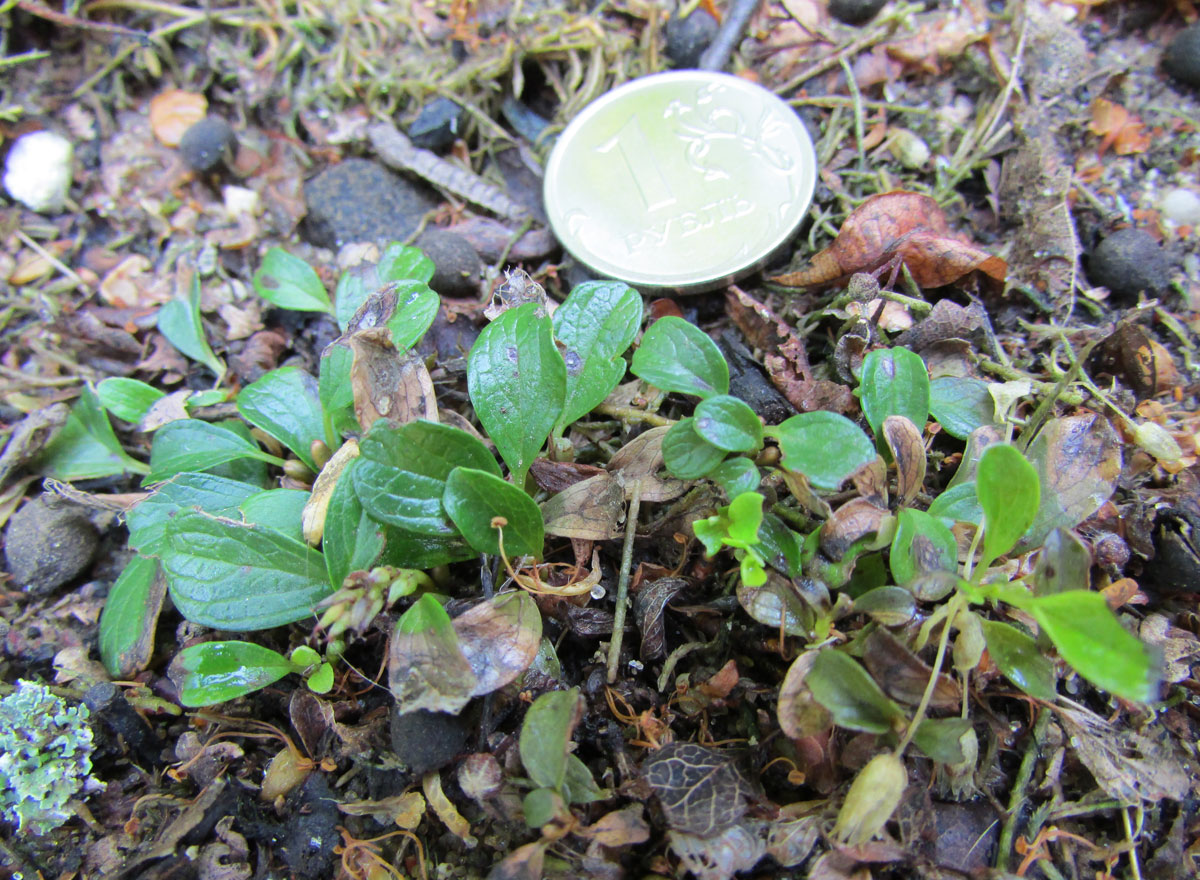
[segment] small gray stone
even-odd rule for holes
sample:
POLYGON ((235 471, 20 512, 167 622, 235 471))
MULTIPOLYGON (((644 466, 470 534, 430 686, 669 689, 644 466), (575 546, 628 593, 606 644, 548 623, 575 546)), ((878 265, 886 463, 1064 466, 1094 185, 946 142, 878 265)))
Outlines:
POLYGON ((1170 279, 1171 263, 1161 247, 1149 233, 1139 229, 1127 228, 1116 231, 1103 240, 1092 253, 1088 262, 1088 277, 1093 283, 1108 288, 1117 300, 1133 300, 1142 292, 1152 295, 1164 291, 1170 279))
POLYGON ((465 720, 458 716, 441 712, 418 710, 397 716, 393 707, 391 731, 393 749, 396 755, 415 775, 420 776, 429 771, 448 765, 465 746, 469 729, 465 720))
POLYGON ((327 169, 305 183, 304 192, 308 213, 302 229, 312 244, 334 249, 353 242, 384 243, 403 240, 413 233, 424 215, 435 208, 438 203, 423 189, 367 159, 351 158, 327 169))
POLYGON ((236 142, 234 132, 228 123, 220 117, 207 116, 189 127, 182 136, 179 145, 179 151, 190 168, 198 172, 206 172, 229 160, 236 142))
POLYGON ((463 125, 465 114, 464 108, 448 98, 438 97, 423 106, 413 123, 408 128, 408 136, 415 146, 428 150, 441 151, 448 149, 454 142, 463 125))
POLYGON ((720 28, 714 17, 704 10, 697 9, 683 19, 673 15, 665 27, 666 43, 666 54, 677 68, 693 68, 697 67, 704 52, 712 42, 720 28))
POLYGON ((28 502, 11 517, 5 533, 5 556, 8 569, 16 583, 35 595, 47 594, 77 577, 90 566, 98 544, 98 536, 94 526, 79 508, 68 504, 49 503, 42 497, 28 502))
POLYGON ((428 229, 419 236, 415 244, 436 266, 430 285, 440 295, 453 298, 475 297, 479 295, 480 278, 483 266, 479 256, 472 245, 463 236, 437 229, 428 229))
POLYGON ((831 15, 843 23, 854 25, 865 24, 875 17, 888 0, 830 0, 828 8, 831 15))
POLYGON ((1167 73, 1181 82, 1194 87, 1200 87, 1200 21, 1180 31, 1170 43, 1163 56, 1163 67, 1167 73))

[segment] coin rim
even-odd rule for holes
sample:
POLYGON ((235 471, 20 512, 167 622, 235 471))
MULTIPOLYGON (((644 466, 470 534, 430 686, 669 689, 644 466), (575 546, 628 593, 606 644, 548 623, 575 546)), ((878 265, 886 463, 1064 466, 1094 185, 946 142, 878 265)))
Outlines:
POLYGON ((643 287, 683 293, 698 293, 724 286, 755 271, 765 263, 791 239, 811 207, 818 170, 815 147, 806 126, 790 105, 767 88, 739 77, 716 71, 685 70, 657 73, 637 78, 621 85, 592 101, 571 120, 558 137, 547 162, 543 187, 543 200, 551 229, 565 249, 580 262, 599 275, 643 287), (764 248, 760 248, 742 265, 720 275, 697 278, 653 278, 631 272, 601 268, 599 264, 608 263, 596 253, 585 257, 586 250, 562 231, 563 220, 552 197, 557 189, 564 159, 588 122, 609 105, 623 99, 625 95, 677 81, 707 82, 728 80, 736 88, 761 91, 769 100, 777 103, 794 122, 800 144, 800 162, 807 161, 811 170, 807 190, 796 203, 802 205, 793 224, 764 248))

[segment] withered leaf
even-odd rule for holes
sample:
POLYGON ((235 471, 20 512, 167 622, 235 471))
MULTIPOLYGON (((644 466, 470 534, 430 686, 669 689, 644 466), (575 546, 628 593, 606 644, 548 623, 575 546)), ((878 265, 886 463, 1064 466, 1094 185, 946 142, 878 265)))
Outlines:
POLYGON ((765 584, 760 587, 750 587, 740 580, 737 589, 737 598, 744 610, 756 621, 786 634, 808 637, 812 632, 816 615, 815 610, 826 611, 830 603, 828 591, 819 581, 807 578, 789 579, 770 569, 765 584))
POLYGON ((317 759, 323 756, 333 735, 335 722, 333 710, 330 704, 306 688, 296 688, 289 701, 289 718, 300 739, 305 751, 310 758, 317 759))
POLYGON ((611 457, 608 466, 609 472, 615 476, 624 488, 626 497, 631 495, 633 487, 641 482, 641 502, 660 502, 673 500, 685 493, 688 483, 663 474, 662 441, 670 426, 660 426, 644 432, 626 444, 611 457))
MULTIPOLYGON (((885 628, 877 628, 866 640, 863 658, 863 663, 876 681, 891 698, 909 705, 919 705, 933 670, 885 628)), ((961 708, 961 689, 955 680, 944 673, 939 673, 930 704, 935 709, 953 710, 961 708)))
POLYGON ((808 673, 820 652, 819 650, 808 650, 794 660, 780 687, 777 708, 777 716, 781 730, 790 738, 797 739, 814 736, 830 729, 833 723, 831 713, 816 700, 806 682, 808 673))
POLYGON ((765 841, 753 830, 743 825, 734 825, 714 837, 708 838, 673 830, 668 833, 671 849, 679 858, 682 866, 699 880, 729 880, 738 873, 752 869, 767 851, 765 841))
POLYGON ((301 518, 303 536, 308 543, 314 546, 319 545, 322 539, 326 514, 331 497, 339 479, 346 466, 360 454, 357 440, 349 439, 334 454, 324 466, 314 482, 312 492, 302 511, 301 518))
POLYGON ((786 286, 801 287, 821 286, 840 281, 857 272, 874 272, 896 260, 904 263, 920 287, 941 287, 952 283, 976 270, 996 282, 1003 282, 1007 268, 1004 262, 952 232, 943 211, 931 197, 911 192, 895 191, 870 197, 846 219, 833 243, 814 256, 808 268, 771 279, 786 286))
POLYGON ((540 488, 552 492, 559 492, 575 484, 606 471, 601 467, 573 462, 563 462, 553 461, 543 458, 537 458, 531 463, 529 472, 540 488))
POLYGON ((1037 515, 1021 546, 1038 547, 1049 532, 1056 527, 1071 529, 1096 512, 1113 493, 1122 468, 1121 442, 1115 430, 1103 415, 1094 413, 1051 420, 1045 425, 1028 447, 1026 455, 1037 471, 1041 484, 1041 501, 1037 515))
POLYGON ((965 307, 948 299, 938 300, 928 315, 917 324, 894 338, 892 345, 908 348, 919 353, 924 349, 936 343, 949 339, 974 340, 983 328, 985 316, 982 306, 975 302, 965 307))
POLYGON ((651 755, 643 766, 642 774, 659 799, 668 824, 673 830, 709 839, 735 825, 746 812, 752 787, 727 753, 692 743, 668 743, 651 755))
POLYGON ((478 696, 495 691, 514 680, 529 667, 537 653, 542 633, 542 619, 536 604, 527 592, 520 590, 501 594, 477 605, 451 621, 458 636, 459 648, 477 679, 471 695, 478 696))
POLYGON ((620 482, 606 471, 570 486, 553 496, 541 505, 546 533, 563 537, 599 541, 616 539, 621 533, 619 526, 623 511, 624 493, 620 482))
POLYGON ((642 843, 649 839, 650 827, 643 817, 644 809, 639 803, 607 813, 586 829, 582 829, 581 833, 607 846, 616 847, 642 843))
POLYGON ((1141 399, 1147 399, 1179 383, 1179 375, 1171 356, 1162 345, 1150 338, 1140 326, 1132 322, 1123 322, 1095 348, 1088 362, 1088 368, 1095 372, 1108 373, 1120 379, 1141 399))
POLYGON ((386 326, 350 334, 347 341, 353 353, 351 373, 355 414, 364 431, 381 417, 402 425, 420 419, 438 421, 435 389, 423 359, 413 351, 399 353, 392 343, 386 326))
POLYGON ((820 548, 825 555, 835 561, 840 561, 851 546, 859 539, 880 530, 884 519, 890 515, 887 509, 879 507, 864 498, 853 498, 834 511, 833 516, 822 525, 820 532, 820 548))
POLYGON ((639 656, 645 662, 661 658, 666 654, 664 621, 663 614, 668 603, 680 592, 690 586, 690 580, 680 577, 662 577, 642 586, 636 596, 634 609, 639 631, 642 635, 639 656))
POLYGON ((860 496, 876 507, 883 508, 888 507, 887 476, 886 464, 881 457, 877 456, 850 476, 851 480, 860 496))
POLYGON ((422 710, 457 713, 469 702, 478 684, 477 678, 469 662, 460 649, 453 630, 447 633, 440 629, 419 630, 415 632, 406 632, 398 626, 392 636, 389 651, 389 687, 396 700, 397 712, 401 714, 422 710))
POLYGON ((899 495, 898 502, 901 507, 908 507, 921 489, 926 475, 927 459, 920 429, 906 417, 893 415, 885 418, 882 426, 883 434, 897 467, 897 490, 899 495))

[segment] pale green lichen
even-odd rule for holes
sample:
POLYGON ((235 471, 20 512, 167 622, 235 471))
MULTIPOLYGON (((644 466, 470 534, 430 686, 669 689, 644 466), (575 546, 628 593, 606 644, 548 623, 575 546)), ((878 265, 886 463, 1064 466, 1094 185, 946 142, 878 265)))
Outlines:
POLYGON ((0 818, 17 825, 19 831, 42 835, 62 825, 72 814, 68 807, 69 801, 82 791, 94 791, 104 786, 90 777, 93 740, 86 705, 70 706, 43 685, 21 680, 14 692, 0 700, 0 818))

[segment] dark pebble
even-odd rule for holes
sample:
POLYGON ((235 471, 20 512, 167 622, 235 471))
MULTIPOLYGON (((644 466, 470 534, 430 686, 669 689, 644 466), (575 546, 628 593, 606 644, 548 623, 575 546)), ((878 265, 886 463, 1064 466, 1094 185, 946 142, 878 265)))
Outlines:
POLYGON ((854 25, 865 24, 875 17, 888 0, 830 0, 828 7, 830 14, 843 23, 854 25))
POLYGON ((183 135, 179 144, 179 150, 188 166, 199 173, 209 171, 231 158, 236 141, 233 130, 225 120, 219 117, 207 116, 189 127, 183 135))
POLYGON ((147 767, 158 767, 164 763, 162 759, 163 742, 128 702, 123 692, 111 682, 99 682, 88 689, 83 699, 91 712, 96 723, 102 724, 112 735, 125 743, 137 762, 147 767))
POLYGON ((422 107, 413 123, 409 126, 407 134, 413 144, 420 148, 437 151, 447 150, 458 136, 465 120, 465 109, 448 98, 438 97, 422 107))
POLYGON ((1103 240, 1092 253, 1088 262, 1088 276, 1092 283, 1108 288, 1116 299, 1133 300, 1141 291, 1152 295, 1164 291, 1169 281, 1171 263, 1164 251, 1150 234, 1140 229, 1127 228, 1116 231, 1103 240))
POLYGON ((440 712, 419 710, 396 716, 393 708, 391 728, 392 745, 397 758, 417 776, 447 765, 464 749, 468 735, 467 721, 458 716, 440 712))
POLYGON ((98 544, 98 536, 95 528, 86 516, 74 505, 51 504, 41 497, 27 503, 11 517, 5 533, 5 554, 8 570, 16 583, 35 595, 46 594, 76 578, 90 566, 98 544))
POLYGON ((303 227, 304 234, 313 244, 334 249, 351 242, 369 242, 384 243, 403 240, 414 232, 425 214, 435 208, 437 203, 424 189, 366 159, 351 158, 327 169, 305 183, 304 192, 308 212, 303 227))
POLYGON ((483 266, 479 256, 472 245, 460 235, 437 229, 429 229, 420 235, 414 244, 435 264, 435 271, 429 285, 440 295, 452 298, 463 298, 479 296, 480 279, 483 266))
POLYGON ((702 55, 714 39, 719 29, 719 24, 707 11, 697 9, 685 18, 671 17, 666 26, 666 54, 676 68, 694 68, 698 66, 702 55))
POLYGON ((1200 21, 1182 30, 1172 41, 1164 53, 1163 67, 1172 77, 1190 86, 1200 87, 1200 21))
POLYGON ((343 842, 337 828, 344 821, 337 808, 339 797, 330 788, 323 773, 312 773, 301 787, 288 796, 285 808, 289 818, 285 826, 286 830, 279 848, 291 876, 300 880, 320 880, 333 876, 333 867, 336 855, 335 848, 343 842))

